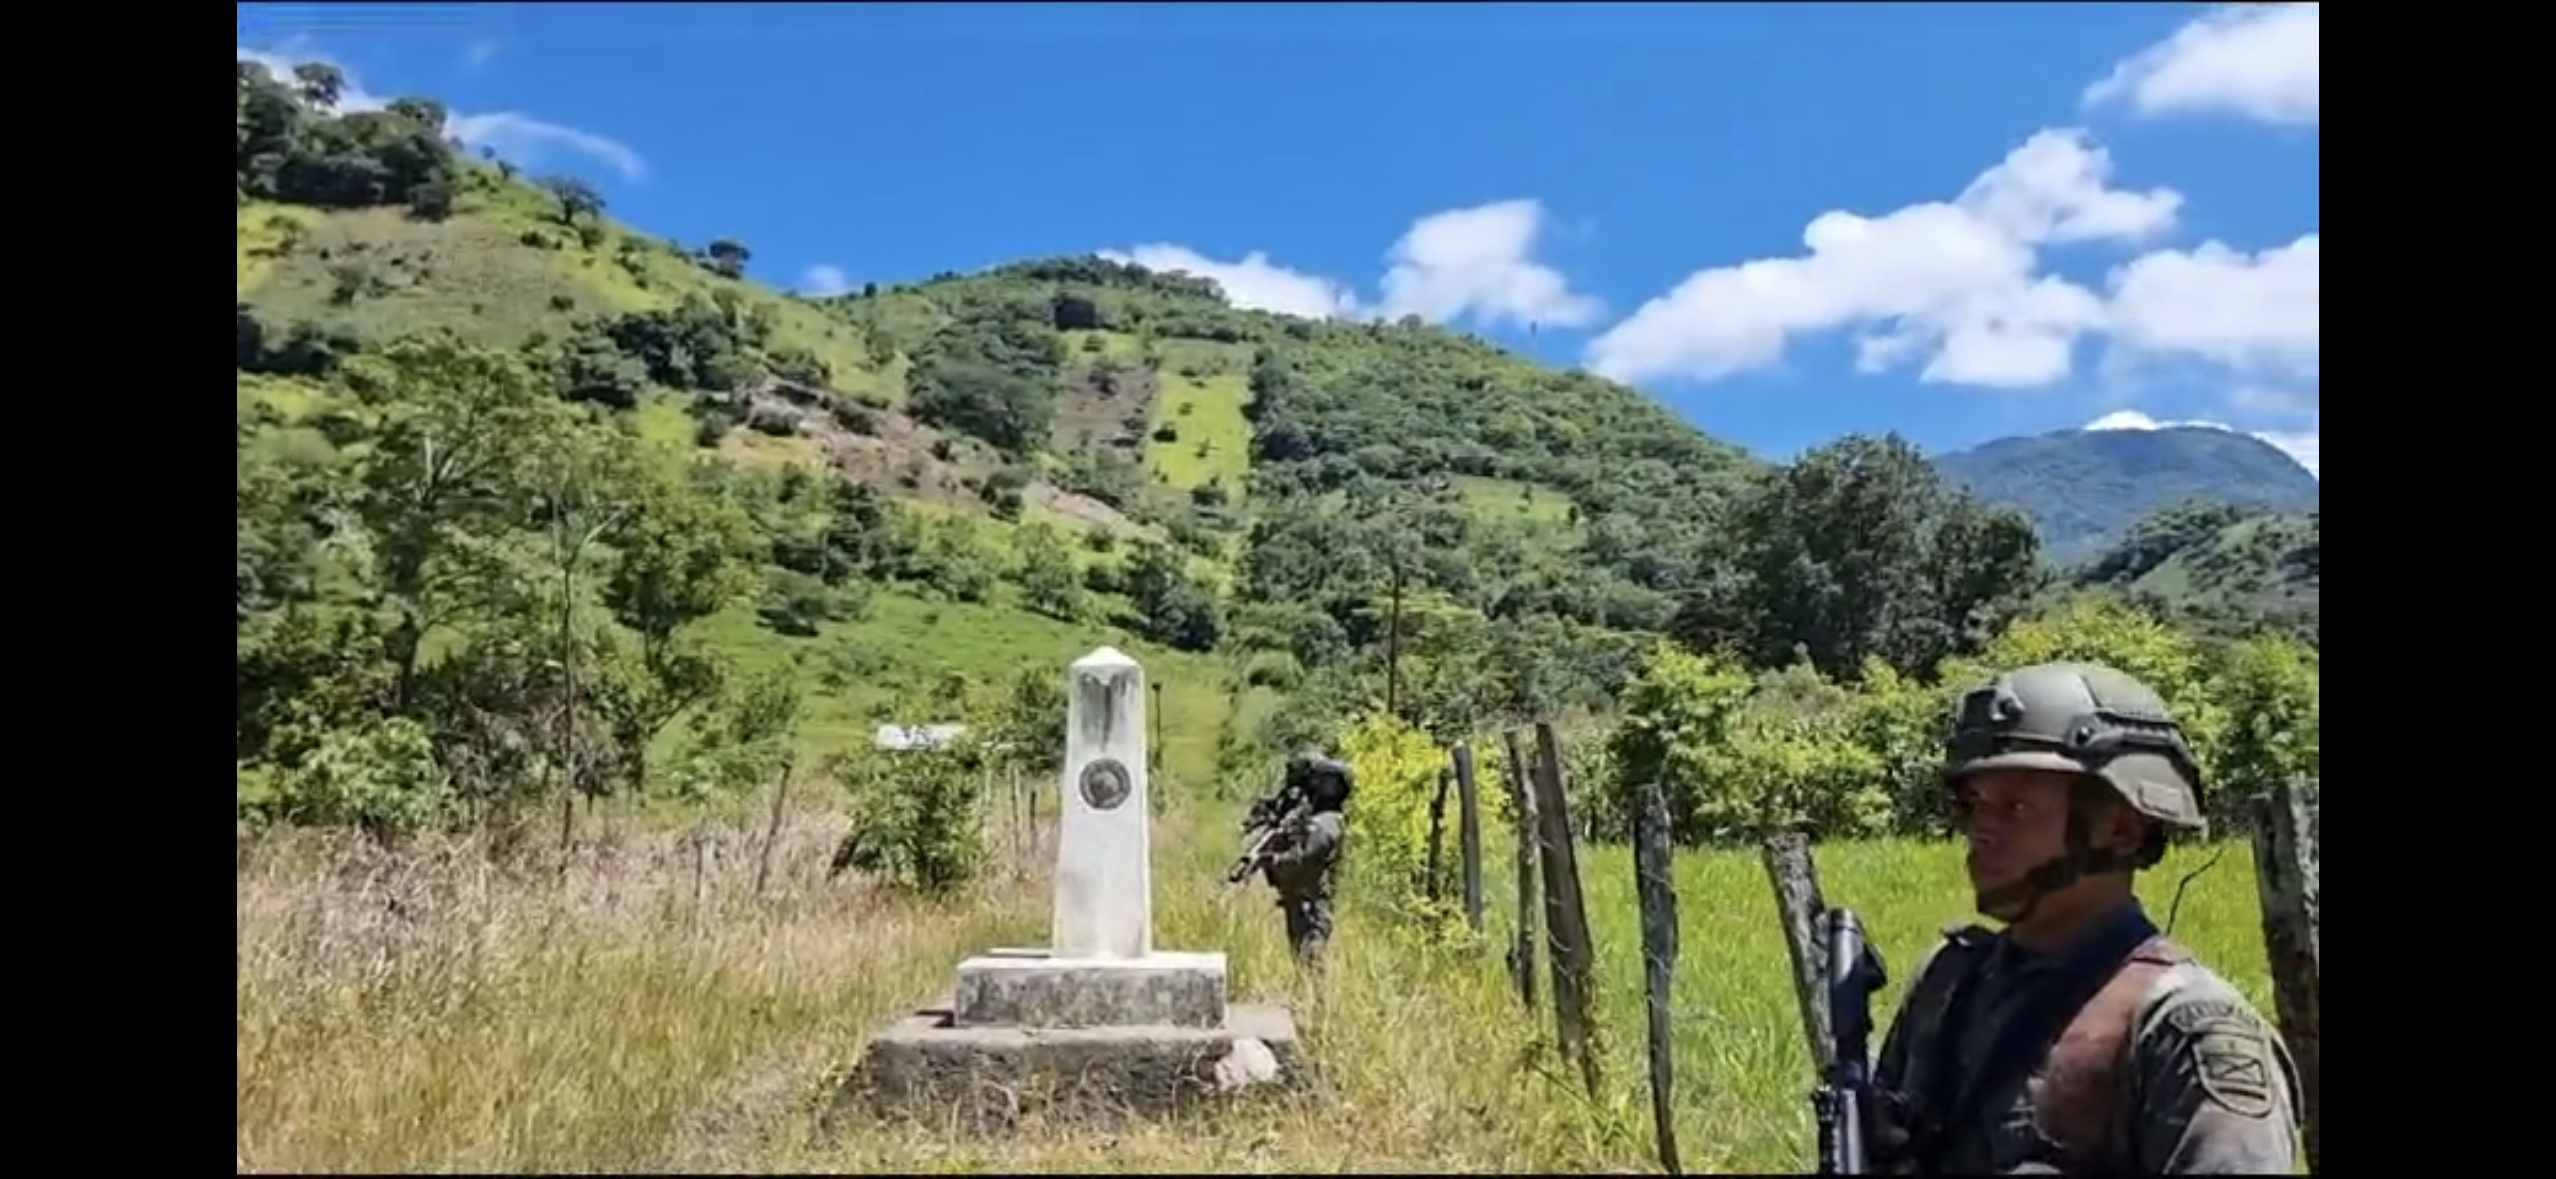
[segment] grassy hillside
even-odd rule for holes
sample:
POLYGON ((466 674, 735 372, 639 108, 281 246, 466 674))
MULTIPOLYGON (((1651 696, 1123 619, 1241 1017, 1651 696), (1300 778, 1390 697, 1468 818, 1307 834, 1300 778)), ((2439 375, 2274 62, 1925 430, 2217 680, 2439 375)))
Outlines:
POLYGON ((2319 502, 2319 481, 2287 454, 2259 439, 2222 430, 2188 427, 2153 430, 2066 430, 2041 435, 2000 439, 1932 460, 1949 478, 1991 502, 2020 510, 2033 520, 2046 552, 2063 563, 2082 561, 2123 535, 2134 522, 2170 506, 2195 500, 2297 513, 2314 510, 2319 502))
POLYGON ((1112 641, 1146 654, 1165 683, 1176 768, 1195 780, 1320 732, 1378 689, 1387 602, 1400 585, 1414 614, 1407 659, 1461 647, 1473 658, 1496 627, 1535 637, 1534 660, 1463 704, 1521 714, 1600 705, 1708 559, 1711 520, 1760 465, 1622 386, 1546 369, 1471 338, 1416 324, 1314 323, 1234 309, 1211 283, 1087 258, 1050 259, 811 300, 753 282, 750 246, 730 240, 675 244, 619 224, 591 185, 455 155, 429 98, 348 114, 327 106, 338 82, 323 66, 282 80, 243 64, 237 80, 236 320, 242 511, 243 765, 298 765, 326 744, 300 708, 339 629, 383 627, 395 698, 478 644, 478 622, 527 608, 504 597, 546 576, 573 602, 548 642, 691 643, 710 653, 718 692, 654 666, 643 776, 683 759, 712 699, 776 668, 806 696, 793 731, 811 754, 859 746, 872 725, 976 704, 1023 668, 1048 676, 1075 650, 1112 641), (737 547, 689 568, 701 593, 659 639, 640 634, 642 606, 603 581, 632 560, 604 503, 672 471, 710 500, 670 512, 735 512, 737 547), (541 443, 496 440, 485 500, 430 503, 375 485, 401 431, 486 429, 499 410, 541 443), (569 559, 554 502, 558 446, 620 453, 588 546, 569 559), (489 527, 522 564, 510 583, 469 566, 478 543, 430 550, 405 572, 371 561, 376 531, 414 527, 448 540, 489 527), (485 406, 449 384, 463 375, 549 391, 557 410, 485 406))
POLYGON ((2315 642, 2319 634, 2321 577, 2320 544, 2321 513, 2291 514, 2203 501, 2179 504, 2134 523, 2119 540, 2081 567, 2072 578, 2079 585, 2120 590, 2164 616, 2196 628, 2234 635, 2273 628, 2315 642))

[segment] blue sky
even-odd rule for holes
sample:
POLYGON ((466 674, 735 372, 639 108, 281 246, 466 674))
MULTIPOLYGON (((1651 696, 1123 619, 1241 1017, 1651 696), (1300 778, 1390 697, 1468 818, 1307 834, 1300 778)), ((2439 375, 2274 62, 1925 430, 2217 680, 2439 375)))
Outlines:
POLYGON ((689 243, 727 235, 750 244, 757 276, 782 287, 904 280, 1035 256, 1103 251, 1218 278, 1238 302, 1304 314, 1416 314, 1636 384, 1711 432, 1780 458, 1847 431, 1898 430, 1933 450, 2050 429, 2204 421, 2264 435, 2318 465, 2318 19, 2315 5, 1274 4, 410 5, 239 4, 241 53, 335 61, 370 95, 428 94, 455 108, 454 132, 535 168, 589 177, 633 225, 689 243))

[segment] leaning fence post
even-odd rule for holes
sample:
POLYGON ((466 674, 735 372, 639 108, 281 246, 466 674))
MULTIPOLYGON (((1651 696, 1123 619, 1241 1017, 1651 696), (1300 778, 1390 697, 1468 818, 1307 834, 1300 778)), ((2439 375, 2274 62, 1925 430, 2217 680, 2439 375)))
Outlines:
POLYGON ((1673 854, 1665 792, 1655 780, 1641 789, 1633 818, 1637 889, 1644 953, 1650 1090, 1657 1152, 1666 1174, 1681 1174, 1673 1117, 1674 1064, 1671 1013, 1671 994, 1678 952, 1677 900, 1673 878, 1673 854))
POLYGON ((1484 903, 1480 811, 1475 762, 1469 743, 1459 742, 1453 746, 1451 757, 1458 791, 1461 894, 1468 927, 1474 938, 1479 939, 1484 929, 1484 903))
POLYGON ((2267 797, 2258 800, 2253 838, 2264 939, 2274 983, 2277 1014, 2281 1032, 2299 1072, 2301 1116, 2305 1126, 2305 1147, 2310 1174, 2318 1171, 2320 1135, 2319 1007, 2321 950, 2319 931, 2319 783, 2295 777, 2276 786, 2267 797))
POLYGON ((1540 939, 1540 893, 1538 864, 1539 824, 1535 790, 1531 784, 1531 765, 1524 757, 1516 730, 1503 732, 1504 753, 1503 773, 1516 819, 1514 855, 1517 913, 1515 938, 1509 954, 1511 971, 1522 1002, 1531 1013, 1537 1004, 1537 949, 1540 939))
POLYGON ((1825 904, 1807 837, 1795 831, 1770 836, 1761 847, 1764 864, 1770 877, 1790 955, 1796 996, 1814 1067, 1825 1068, 1833 1050, 1827 997, 1825 952, 1815 933, 1825 904))
POLYGON ((1594 956, 1569 814, 1559 746, 1550 723, 1536 724, 1537 761, 1535 774, 1542 853, 1546 926, 1551 940, 1553 990, 1561 1045, 1566 1055, 1578 1058, 1589 1096, 1597 1097, 1601 1078, 1594 1023, 1594 956))

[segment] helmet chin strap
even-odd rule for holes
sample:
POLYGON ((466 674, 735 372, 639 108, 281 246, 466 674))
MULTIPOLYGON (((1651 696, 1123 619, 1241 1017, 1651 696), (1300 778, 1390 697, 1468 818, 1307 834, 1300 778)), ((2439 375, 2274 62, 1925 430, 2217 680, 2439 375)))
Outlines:
POLYGON ((2072 804, 2067 812, 2064 837, 2066 850, 2060 855, 2033 867, 2012 883, 1977 893, 1975 900, 1977 910, 2010 926, 2028 921, 2044 899, 2087 877, 2131 870, 2133 858, 2092 846, 2086 809, 2072 804))

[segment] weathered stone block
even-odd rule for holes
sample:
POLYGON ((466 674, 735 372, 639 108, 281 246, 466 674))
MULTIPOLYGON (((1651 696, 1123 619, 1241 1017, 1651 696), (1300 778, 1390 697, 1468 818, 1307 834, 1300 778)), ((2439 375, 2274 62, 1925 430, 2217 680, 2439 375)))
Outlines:
POLYGON ((999 1129, 1027 1117, 1100 1124, 1175 1115, 1210 1100, 1247 1091, 1290 1092, 1309 1081, 1293 1020, 1281 1007, 1248 1004, 1232 1006, 1223 1028, 1162 1026, 1059 1029, 958 1026, 947 1008, 924 1009, 884 1030, 870 1042, 854 1074, 838 1096, 834 1115, 855 1111, 878 1117, 920 1116, 946 1125, 952 1119, 972 1129, 999 1129))
POLYGON ((1077 1028, 1155 1025, 1212 1029, 1224 1024, 1227 995, 1226 956, 1220 953, 1157 952, 1138 959, 1063 959, 1039 950, 998 950, 959 964, 954 1000, 955 1023, 961 1027, 1020 1026, 1035 1028, 1077 1028))

